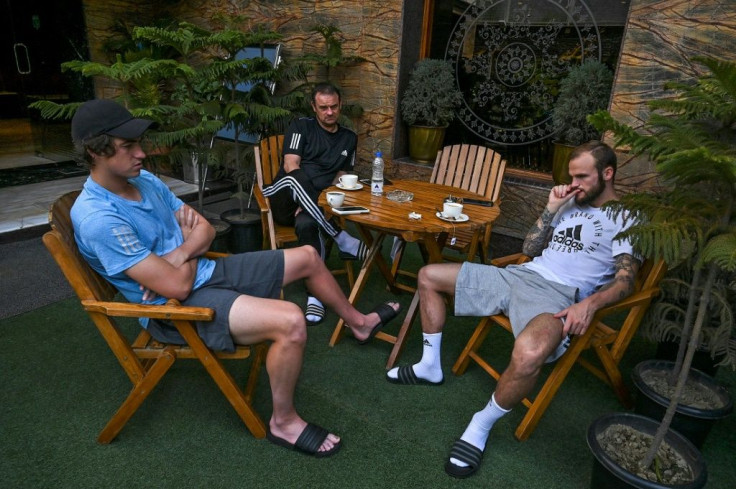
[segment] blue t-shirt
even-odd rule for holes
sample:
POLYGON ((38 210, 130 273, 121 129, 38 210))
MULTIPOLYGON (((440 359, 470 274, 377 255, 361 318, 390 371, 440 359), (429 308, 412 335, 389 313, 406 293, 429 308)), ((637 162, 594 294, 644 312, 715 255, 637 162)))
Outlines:
MULTIPOLYGON (((115 286, 132 303, 142 303, 143 294, 138 283, 123 273, 153 253, 161 257, 184 243, 181 229, 174 214, 183 204, 162 181, 144 169, 139 176, 128 181, 139 190, 141 201, 133 201, 122 198, 105 189, 89 177, 85 183, 82 191, 71 210, 71 217, 78 247, 82 255, 92 268, 115 286)), ((200 257, 192 290, 199 288, 210 279, 215 265, 214 261, 200 257)), ((160 304, 165 303, 167 298, 159 296, 147 303, 160 304)), ((141 318, 141 324, 147 326, 147 319, 141 318)))

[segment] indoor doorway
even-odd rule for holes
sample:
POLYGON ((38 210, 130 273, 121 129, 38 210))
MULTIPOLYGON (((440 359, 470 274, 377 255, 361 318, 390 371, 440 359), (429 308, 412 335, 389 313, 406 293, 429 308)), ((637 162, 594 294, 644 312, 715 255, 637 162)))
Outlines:
POLYGON ((62 62, 75 59, 88 60, 89 58, 81 0, 0 0, 0 170, 55 164, 70 160, 72 152, 68 122, 56 122, 42 121, 35 111, 29 110, 27 106, 35 100, 46 99, 63 103, 91 98, 93 92, 89 83, 74 73, 62 72, 60 66, 62 62))

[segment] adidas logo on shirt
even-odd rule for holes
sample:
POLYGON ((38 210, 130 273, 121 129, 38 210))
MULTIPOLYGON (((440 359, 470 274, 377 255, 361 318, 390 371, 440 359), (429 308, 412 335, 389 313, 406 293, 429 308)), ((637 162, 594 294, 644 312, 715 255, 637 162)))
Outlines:
POLYGON ((573 228, 569 227, 556 233, 557 234, 553 236, 552 241, 557 244, 569 247, 578 251, 583 250, 583 245, 580 240, 581 236, 582 225, 577 225, 573 228))

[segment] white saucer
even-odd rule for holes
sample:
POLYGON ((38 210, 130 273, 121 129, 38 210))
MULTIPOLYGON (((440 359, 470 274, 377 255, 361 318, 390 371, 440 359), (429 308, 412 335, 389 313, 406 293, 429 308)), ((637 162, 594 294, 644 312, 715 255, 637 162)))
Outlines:
POLYGON ((461 214, 456 218, 454 218, 444 217, 442 213, 440 212, 436 212, 436 217, 437 217, 442 220, 448 222, 453 222, 460 223, 465 222, 469 220, 469 217, 465 214, 461 214))
POLYGON ((359 190, 363 188, 363 186, 361 183, 357 183, 354 187, 350 188, 347 188, 343 186, 339 181, 336 185, 336 187, 342 190, 350 191, 354 191, 359 190))

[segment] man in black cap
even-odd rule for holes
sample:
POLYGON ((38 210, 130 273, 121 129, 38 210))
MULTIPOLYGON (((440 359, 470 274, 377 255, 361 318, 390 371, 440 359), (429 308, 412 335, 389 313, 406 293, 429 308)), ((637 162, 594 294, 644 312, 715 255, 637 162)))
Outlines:
MULTIPOLYGON (((383 325, 397 315, 398 303, 384 303, 365 316, 352 307, 313 247, 305 246, 292 249, 239 254, 215 260, 203 258, 214 237, 214 229, 200 214, 177 198, 163 182, 142 167, 145 156, 139 140, 152 121, 134 118, 128 110, 110 100, 92 100, 80 106, 72 121, 72 135, 75 145, 90 167, 90 175, 71 212, 77 244, 82 255, 93 268, 110 282, 131 302, 158 304, 175 297, 185 305, 208 307, 215 310, 215 321, 197 324, 199 334, 213 350, 233 351, 235 345, 271 341, 266 363, 272 390, 273 410, 266 438, 274 443, 322 457, 334 454, 341 446, 340 438, 324 429, 303 420, 294 409, 293 396, 300 369, 307 335, 304 316, 297 305, 277 299, 284 285, 303 278, 309 289, 344 319, 359 342, 368 342, 383 325)), ((142 325, 160 342, 185 343, 176 329, 156 320, 141 319, 142 325)))

